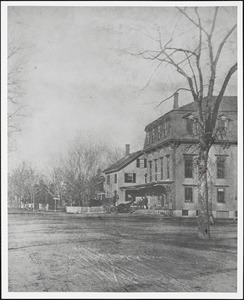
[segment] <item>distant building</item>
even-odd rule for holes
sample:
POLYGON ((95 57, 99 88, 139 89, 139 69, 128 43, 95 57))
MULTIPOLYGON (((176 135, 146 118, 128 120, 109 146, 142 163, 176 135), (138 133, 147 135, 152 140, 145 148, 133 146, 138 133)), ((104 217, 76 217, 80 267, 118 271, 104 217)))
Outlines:
MULTIPOLYGON (((197 133, 198 127, 197 122, 194 121, 196 116, 195 102, 179 107, 178 104, 178 94, 174 94, 174 109, 170 111, 146 126, 145 130, 146 136, 143 151, 138 151, 127 156, 108 168, 104 172, 106 177, 105 186, 105 193, 106 197, 113 197, 115 194, 119 196, 119 202, 124 202, 137 197, 147 196, 149 203, 149 208, 160 209, 168 209, 172 211, 174 216, 185 216, 194 217, 198 215, 198 209, 197 148, 197 133)), ((210 172, 209 191, 209 203, 214 217, 221 218, 233 218, 237 216, 237 97, 233 96, 229 97, 225 95, 220 106, 216 134, 218 139, 211 149, 209 155, 209 168, 210 172)))

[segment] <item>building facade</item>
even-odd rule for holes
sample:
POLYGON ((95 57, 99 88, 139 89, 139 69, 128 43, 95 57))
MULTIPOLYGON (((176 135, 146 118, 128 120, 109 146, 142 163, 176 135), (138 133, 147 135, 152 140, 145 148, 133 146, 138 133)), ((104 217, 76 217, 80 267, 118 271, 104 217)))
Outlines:
POLYGON ((134 188, 134 186, 142 184, 145 182, 146 165, 146 161, 142 150, 135 152, 130 154, 129 145, 126 145, 126 155, 121 159, 111 166, 103 171, 105 179, 104 185, 105 195, 106 199, 114 199, 116 200, 114 204, 117 205, 121 203, 125 203, 126 201, 130 201, 134 200, 134 195, 131 195, 130 190, 134 188))
MULTIPOLYGON (((151 123, 145 128, 146 136, 144 147, 144 152, 148 163, 147 174, 147 192, 150 198, 152 198, 151 205, 159 205, 172 209, 174 216, 198 216, 198 187, 197 168, 198 170, 197 157, 198 149, 196 140, 198 127, 197 122, 195 122, 196 113, 195 104, 191 103, 182 107, 178 107, 178 96, 176 93, 174 101, 174 109, 158 119, 151 123)), ((214 217, 221 218, 235 218, 237 215, 237 97, 224 97, 220 107, 216 131, 217 141, 212 147, 209 154, 209 197, 210 209, 214 217)))
MULTIPOLYGON (((178 108, 178 94, 174 95, 174 105, 173 109, 156 120, 146 126, 145 130, 146 134, 143 151, 139 151, 133 154, 127 164, 125 159, 105 170, 106 181, 105 185, 106 197, 111 197, 116 193, 118 194, 120 203, 139 197, 147 196, 150 209, 158 209, 169 210, 176 216, 194 217, 198 215, 198 179, 197 174, 198 170, 197 155, 198 151, 197 142, 197 132, 199 129, 196 121, 196 112, 195 103, 191 103, 178 108), (131 174, 129 180, 126 180, 126 174, 131 174), (136 180, 133 180, 133 174, 136 174, 136 180)), ((231 96, 232 97, 225 96, 220 106, 216 133, 217 139, 215 144, 211 148, 209 155, 209 208, 215 218, 235 218, 237 215, 237 97, 231 96)))

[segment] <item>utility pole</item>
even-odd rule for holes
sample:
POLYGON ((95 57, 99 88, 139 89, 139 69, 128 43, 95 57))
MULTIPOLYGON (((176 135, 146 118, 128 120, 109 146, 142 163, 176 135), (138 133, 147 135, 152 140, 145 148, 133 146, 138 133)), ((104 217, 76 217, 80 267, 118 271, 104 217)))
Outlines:
POLYGON ((55 198, 53 198, 55 202, 55 213, 57 210, 57 202, 56 201, 61 199, 59 198, 53 197, 55 198))

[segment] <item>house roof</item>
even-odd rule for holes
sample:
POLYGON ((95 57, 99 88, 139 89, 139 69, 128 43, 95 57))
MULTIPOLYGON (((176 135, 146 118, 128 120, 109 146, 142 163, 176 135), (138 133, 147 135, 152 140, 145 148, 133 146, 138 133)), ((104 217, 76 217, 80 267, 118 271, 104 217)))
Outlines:
MULTIPOLYGON (((219 111, 223 112, 224 111, 228 112, 229 111, 237 111, 237 96, 224 96, 220 105, 219 111)), ((196 110, 195 103, 193 102, 190 103, 185 105, 178 108, 177 110, 182 110, 186 111, 191 110, 196 110)), ((216 102, 217 96, 213 96, 212 101, 214 103, 216 102)))
POLYGON ((119 160, 115 163, 111 165, 106 169, 102 172, 105 173, 110 173, 118 171, 122 169, 132 162, 144 153, 142 152, 144 151, 140 150, 126 156, 119 160))
MULTIPOLYGON (((237 112, 237 96, 224 96, 220 105, 219 111, 222 112, 237 112)), ((145 127, 145 131, 146 130, 152 126, 154 124, 165 116, 173 112, 182 111, 196 111, 196 109, 195 102, 191 102, 191 103, 184 105, 176 109, 170 111, 165 114, 152 122, 145 127)), ((213 96, 212 100, 214 104, 218 96, 213 96)))

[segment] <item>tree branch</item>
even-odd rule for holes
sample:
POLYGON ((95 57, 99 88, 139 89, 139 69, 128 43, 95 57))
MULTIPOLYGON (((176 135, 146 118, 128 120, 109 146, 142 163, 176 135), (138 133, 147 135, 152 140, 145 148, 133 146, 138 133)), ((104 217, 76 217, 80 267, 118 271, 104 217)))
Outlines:
POLYGON ((212 128, 215 128, 217 118, 220 104, 223 98, 223 96, 225 92, 226 88, 231 77, 237 70, 237 63, 235 63, 230 69, 227 75, 226 76, 220 91, 215 103, 212 115, 212 118, 211 122, 212 128))
POLYGON ((163 48, 166 50, 175 50, 175 52, 179 52, 190 53, 192 55, 197 56, 197 55, 195 51, 191 51, 186 49, 180 48, 168 47, 163 48))
POLYGON ((144 33, 139 30, 136 29, 131 27, 127 27, 130 28, 132 30, 136 31, 141 34, 157 42, 158 42, 160 41, 156 39, 151 36, 144 33))
POLYGON ((158 69, 162 63, 162 61, 161 61, 154 70, 146 84, 139 92, 139 95, 141 95, 141 94, 149 84, 151 81, 153 76, 158 69))
POLYGON ((186 88, 178 88, 173 94, 160 102, 156 107, 157 108, 164 102, 168 100, 174 96, 174 94, 181 90, 187 91, 191 92, 191 90, 186 88))
POLYGON ((212 38, 216 24, 216 21, 219 7, 217 7, 216 6, 215 11, 212 23, 212 27, 209 35, 212 37, 210 38, 212 38))
POLYGON ((14 116, 16 116, 18 111, 20 111, 20 110, 25 108, 27 106, 25 105, 24 105, 20 107, 15 111, 11 113, 8 113, 8 117, 9 119, 13 117, 14 116))
POLYGON ((185 11, 178 7, 176 8, 192 23, 197 27, 201 29, 206 35, 207 37, 208 35, 208 34, 206 30, 199 24, 197 23, 185 13, 185 11))
POLYGON ((198 94, 198 86, 196 78, 195 73, 190 60, 188 55, 187 54, 187 53, 184 54, 186 55, 188 62, 188 64, 192 72, 195 85, 196 90, 196 94, 198 94))
POLYGON ((222 49, 227 40, 231 34, 237 27, 237 25, 234 25, 231 29, 226 35, 223 40, 220 44, 216 54, 216 56, 214 60, 214 63, 216 66, 219 59, 222 49))
POLYGON ((202 106, 203 94, 203 77, 201 68, 200 64, 202 47, 202 29, 201 20, 196 6, 195 11, 196 15, 197 15, 199 26, 199 37, 198 54, 196 59, 196 63, 199 77, 199 88, 198 101, 197 106, 198 104, 198 109, 199 119, 202 124, 203 122, 202 106))

